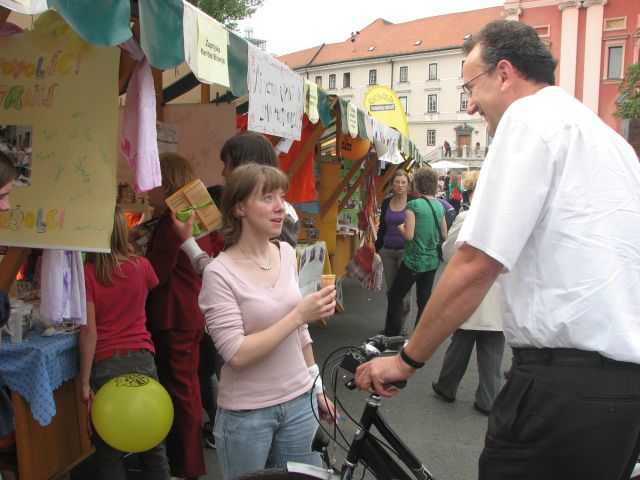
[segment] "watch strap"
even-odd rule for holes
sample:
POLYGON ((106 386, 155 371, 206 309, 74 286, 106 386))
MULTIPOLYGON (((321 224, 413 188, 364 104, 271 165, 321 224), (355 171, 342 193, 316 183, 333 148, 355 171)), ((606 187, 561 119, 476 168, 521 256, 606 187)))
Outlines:
POLYGON ((425 362, 419 362, 412 358, 408 355, 403 347, 400 351, 400 356, 403 361, 408 365, 413 368, 416 369, 422 368, 425 364, 425 362))

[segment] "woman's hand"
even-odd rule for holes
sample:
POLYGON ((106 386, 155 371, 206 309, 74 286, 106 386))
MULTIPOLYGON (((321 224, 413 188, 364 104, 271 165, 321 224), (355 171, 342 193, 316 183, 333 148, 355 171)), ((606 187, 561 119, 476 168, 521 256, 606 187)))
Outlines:
POLYGON ((178 220, 175 214, 171 214, 172 226, 175 232, 181 240, 183 242, 187 240, 193 236, 193 225, 195 217, 195 213, 192 211, 189 219, 183 222, 183 221, 178 220))
POLYGON ((320 419, 325 421, 331 424, 336 423, 339 418, 339 414, 335 406, 331 400, 323 394, 319 394, 317 397, 317 401, 320 419))
POLYGON ((81 386, 82 398, 82 400, 86 403, 91 402, 95 396, 95 395, 91 388, 89 384, 83 382, 81 386))
POLYGON ((95 397, 95 393, 94 393, 89 385, 84 383, 81 386, 81 390, 82 398, 86 405, 87 411, 87 428, 88 436, 92 437, 93 433, 92 424, 91 410, 93 401, 95 397))
POLYGON ((306 296, 300 301, 296 307, 303 323, 311 323, 320 319, 321 318, 329 318, 335 312, 335 285, 330 285, 323 288, 317 292, 306 296))

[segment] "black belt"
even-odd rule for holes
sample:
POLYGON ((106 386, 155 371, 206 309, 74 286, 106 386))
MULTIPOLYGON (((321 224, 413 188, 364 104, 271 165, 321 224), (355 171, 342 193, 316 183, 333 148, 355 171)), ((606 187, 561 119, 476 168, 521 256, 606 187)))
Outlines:
POLYGON ((404 248, 404 246, 390 246, 384 245, 384 248, 390 250, 403 250, 404 248))
POLYGON ((597 352, 566 348, 512 348, 513 354, 513 362, 518 365, 530 364, 534 364, 583 367, 592 368, 636 369, 640 369, 640 365, 635 363, 613 360, 603 356, 597 352))

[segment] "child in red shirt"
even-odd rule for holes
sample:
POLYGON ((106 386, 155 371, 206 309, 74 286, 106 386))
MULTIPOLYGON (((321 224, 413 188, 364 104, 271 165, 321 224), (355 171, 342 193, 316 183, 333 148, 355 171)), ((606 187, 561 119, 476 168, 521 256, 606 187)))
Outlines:
MULTIPOLYGON (((111 379, 122 374, 137 373, 158 379, 154 362, 154 346, 146 326, 145 304, 148 291, 158 284, 157 277, 147 258, 135 256, 128 242, 127 222, 123 213, 116 207, 113 230, 111 237, 111 253, 89 253, 85 271, 86 298, 87 304, 87 325, 81 328, 79 340, 80 354, 80 371, 83 400, 89 403, 96 391, 111 379)), ((97 459, 97 478, 126 478, 124 459, 125 453, 110 447, 96 433, 93 438, 97 459)), ((145 478, 169 480, 170 476, 164 443, 138 455, 145 478)))

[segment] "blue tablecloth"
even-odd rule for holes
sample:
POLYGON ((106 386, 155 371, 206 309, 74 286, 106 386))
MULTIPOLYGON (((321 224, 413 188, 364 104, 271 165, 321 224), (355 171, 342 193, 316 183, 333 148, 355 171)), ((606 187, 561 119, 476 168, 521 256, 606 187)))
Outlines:
POLYGON ((33 417, 43 426, 48 425, 56 412, 53 391, 66 381, 74 377, 78 371, 77 334, 56 335, 49 337, 41 337, 41 331, 35 330, 30 333, 26 343, 16 344, 2 342, 0 346, 0 376, 11 389, 17 392, 29 402, 33 417))

